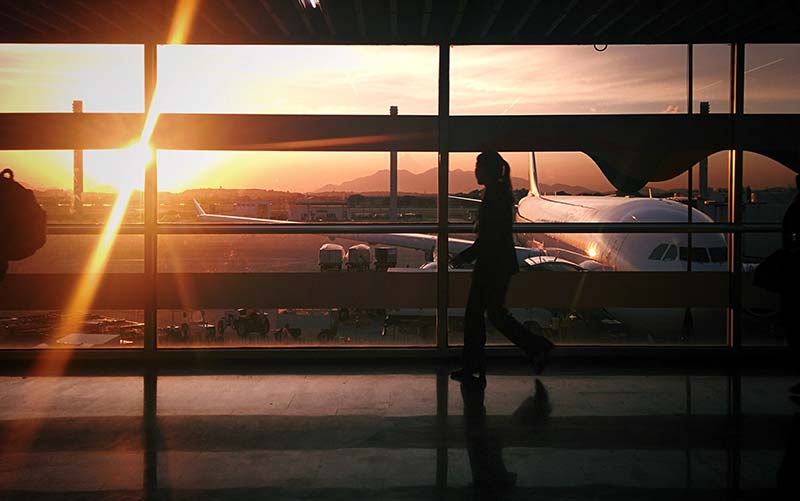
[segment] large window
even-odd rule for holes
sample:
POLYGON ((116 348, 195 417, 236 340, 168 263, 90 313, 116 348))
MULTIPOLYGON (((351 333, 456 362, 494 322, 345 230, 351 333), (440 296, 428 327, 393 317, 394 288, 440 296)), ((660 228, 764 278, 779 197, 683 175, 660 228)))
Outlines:
MULTIPOLYGON (((514 229, 522 273, 514 279, 508 305, 525 324, 562 344, 663 345, 734 345, 746 331, 749 344, 782 344, 774 296, 752 294, 747 273, 779 245, 778 224, 793 194, 794 175, 776 133, 767 149, 730 133, 729 111, 732 48, 720 45, 695 45, 690 83, 687 46, 438 46, 277 46, 158 46, 156 66, 142 64, 154 54, 140 46, 3 46, 1 112, 71 112, 74 99, 105 128, 73 136, 100 145, 108 127, 129 128, 143 108, 145 82, 158 82, 154 112, 170 113, 155 128, 157 175, 145 183, 145 160, 131 149, 37 149, 30 136, 16 139, 26 146, 0 151, 0 162, 34 192, 50 218, 49 242, 34 256, 11 264, 6 285, 22 292, 4 296, 1 306, 6 346, 109 346, 108 342, 71 335, 104 334, 123 346, 162 347, 387 346, 446 347, 460 344, 469 270, 438 270, 438 242, 452 255, 471 245, 482 192, 473 175, 477 151, 498 148, 511 165, 518 226, 514 229), (760 153, 745 152, 743 185, 735 186, 730 152, 745 142, 760 153), (730 290, 741 285, 747 299, 737 324, 729 324, 730 290), (439 88, 439 52, 450 50, 450 88, 439 88), (449 100, 452 118, 435 116, 442 98, 449 100), (442 161, 447 159, 449 186, 439 185, 442 161), (742 235, 744 253, 734 254, 730 242, 742 235), (389 113, 397 105, 402 127, 389 113), (439 144, 437 132, 447 130, 447 141, 439 144), (537 184, 529 174, 535 157, 537 184), (446 202, 447 220, 438 218, 446 202)), ((744 71, 747 112, 793 111, 793 96, 784 86, 790 80, 795 46, 748 46, 744 71)), ((503 342, 493 331, 489 343, 503 342)), ((53 116, 31 115, 45 123, 53 116)))

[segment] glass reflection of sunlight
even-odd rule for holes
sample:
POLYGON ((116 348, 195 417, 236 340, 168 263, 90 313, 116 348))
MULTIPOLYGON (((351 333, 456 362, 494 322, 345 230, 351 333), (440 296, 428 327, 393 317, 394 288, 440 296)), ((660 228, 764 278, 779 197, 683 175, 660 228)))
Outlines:
MULTIPOLYGON (((134 189, 142 184, 145 170, 151 165, 154 154, 149 144, 158 114, 158 106, 151 102, 145 126, 139 140, 123 150, 123 160, 114 169, 115 174, 113 184, 118 190, 117 198, 102 232, 98 243, 80 276, 80 280, 68 303, 56 332, 59 338, 75 331, 82 323, 86 312, 92 304, 114 243, 134 189)), ((62 350, 41 350, 29 375, 50 374, 58 376, 63 374, 71 357, 71 349, 67 348, 62 350)), ((188 34, 199 0, 178 0, 172 22, 168 43, 182 43, 188 34)), ((37 426, 20 428, 12 426, 7 436, 1 437, 4 444, 15 444, 16 449, 26 450, 32 442, 38 432, 37 426)), ((37 406, 43 409, 49 402, 51 395, 37 394, 37 406)), ((15 465, 5 465, 13 470, 15 465)))
MULTIPOLYGON (((123 150, 122 160, 115 168, 114 184, 118 191, 118 196, 104 227, 99 241, 82 273, 80 281, 69 302, 57 333, 59 337, 72 333, 81 324, 83 316, 93 301, 110 253, 122 222, 131 196, 135 188, 143 185, 144 172, 152 163, 154 152, 149 145, 159 115, 156 88, 140 139, 123 150)), ((188 34, 197 6, 197 0, 182 0, 177 3, 168 41, 172 43, 182 43, 188 34)))

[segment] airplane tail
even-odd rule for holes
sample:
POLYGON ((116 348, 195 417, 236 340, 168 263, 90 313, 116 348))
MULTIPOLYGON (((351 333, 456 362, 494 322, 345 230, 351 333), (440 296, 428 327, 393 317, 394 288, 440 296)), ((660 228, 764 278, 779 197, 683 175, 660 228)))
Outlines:
POLYGON ((540 196, 538 174, 535 155, 535 152, 531 151, 529 159, 529 180, 530 186, 529 188, 531 196, 540 196))
POLYGON ((195 207, 196 212, 198 216, 202 216, 206 214, 204 210, 197 200, 193 198, 193 203, 195 207))

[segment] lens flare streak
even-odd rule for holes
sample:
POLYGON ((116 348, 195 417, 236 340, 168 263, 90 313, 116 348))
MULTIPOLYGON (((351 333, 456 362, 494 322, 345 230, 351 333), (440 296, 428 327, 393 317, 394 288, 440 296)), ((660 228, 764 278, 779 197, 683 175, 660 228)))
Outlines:
MULTIPOLYGON (((80 325, 82 317, 93 301, 107 264, 110 253, 123 220, 133 191, 141 183, 129 181, 126 185, 120 186, 118 196, 103 230, 99 241, 82 274, 81 279, 66 309, 62 322, 57 331, 59 337, 72 333, 80 325)), ((117 168, 142 173, 151 166, 154 153, 149 144, 159 117, 158 87, 157 83, 139 141, 125 149, 124 161, 117 168)), ((168 38, 168 44, 179 44, 184 42, 188 36, 193 20, 198 8, 199 0, 182 0, 177 2, 168 38)), ((120 176, 129 179, 137 179, 137 176, 120 176)))
MULTIPOLYGON (((101 282, 112 249, 134 190, 143 185, 144 171, 153 165, 154 152, 149 144, 159 116, 158 89, 156 84, 140 139, 124 150, 124 157, 117 169, 131 169, 126 174, 135 173, 136 175, 121 175, 117 184, 118 195, 103 229, 98 242, 84 268, 77 286, 65 308, 60 323, 55 332, 57 339, 74 332, 81 327, 86 312, 91 307, 101 282)), ((45 375, 62 376, 72 357, 74 348, 42 350, 29 372, 30 376, 45 375)), ((180 44, 186 41, 200 0, 178 0, 168 38, 168 44, 180 44)), ((38 432, 38 425, 26 423, 11 428, 0 444, 0 450, 27 450, 38 432)), ((40 409, 46 409, 51 400, 49 395, 38 394, 36 402, 30 402, 40 409)), ((14 469, 15 465, 5 464, 6 468, 14 469)))

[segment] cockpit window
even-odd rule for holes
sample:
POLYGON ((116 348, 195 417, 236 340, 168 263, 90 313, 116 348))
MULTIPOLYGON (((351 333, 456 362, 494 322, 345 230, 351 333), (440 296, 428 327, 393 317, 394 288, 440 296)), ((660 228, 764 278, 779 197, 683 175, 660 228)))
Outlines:
MULTIPOLYGON (((706 263, 710 262, 708 253, 706 247, 692 247, 692 261, 700 263, 706 263)), ((688 247, 680 247, 680 261, 687 261, 688 251, 688 247)))
POLYGON ((674 245, 669 245, 669 246, 665 255, 664 256, 663 260, 666 261, 673 261, 676 259, 677 255, 677 247, 674 245))
POLYGON ((648 259, 653 260, 661 260, 668 246, 668 244, 660 244, 652 251, 648 259))
POLYGON ((727 261, 727 247, 710 247, 709 250, 711 261, 715 263, 723 263, 727 261))

